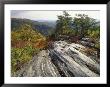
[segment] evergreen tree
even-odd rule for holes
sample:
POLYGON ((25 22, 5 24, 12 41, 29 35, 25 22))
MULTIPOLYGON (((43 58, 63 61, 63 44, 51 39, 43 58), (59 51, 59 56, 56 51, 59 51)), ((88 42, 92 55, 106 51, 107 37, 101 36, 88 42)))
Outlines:
POLYGON ((70 15, 65 11, 63 11, 63 15, 59 15, 58 18, 56 26, 56 33, 57 37, 59 35, 65 34, 69 34, 70 32, 70 30, 71 26, 70 26, 72 22, 72 17, 70 17, 70 15))

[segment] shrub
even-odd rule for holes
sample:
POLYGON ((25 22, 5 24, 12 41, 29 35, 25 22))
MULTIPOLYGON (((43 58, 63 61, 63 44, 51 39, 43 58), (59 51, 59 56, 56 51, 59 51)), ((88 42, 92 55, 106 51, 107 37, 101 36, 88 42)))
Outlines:
POLYGON ((23 25, 19 27, 20 28, 15 30, 17 31, 12 31, 11 34, 11 42, 12 46, 11 51, 11 65, 12 73, 13 73, 20 69, 23 64, 24 64, 30 60, 31 60, 34 55, 34 54, 38 53, 40 49, 44 47, 46 38, 38 32, 33 30, 31 26, 26 24, 23 25), (40 45, 36 46, 34 46, 38 43, 40 45))
POLYGON ((38 52, 39 52, 39 49, 35 48, 34 48, 30 45, 28 45, 23 48, 12 48, 11 51, 11 63, 12 69, 12 73, 15 72, 20 69, 21 66, 27 62, 32 59, 33 55, 38 52))

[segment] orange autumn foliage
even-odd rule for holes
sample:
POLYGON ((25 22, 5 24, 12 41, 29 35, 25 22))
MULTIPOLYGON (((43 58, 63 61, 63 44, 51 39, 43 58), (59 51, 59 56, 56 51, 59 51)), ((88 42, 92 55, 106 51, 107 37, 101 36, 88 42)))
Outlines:
POLYGON ((47 43, 46 40, 40 40, 34 44, 34 47, 37 48, 41 49, 46 47, 47 43))

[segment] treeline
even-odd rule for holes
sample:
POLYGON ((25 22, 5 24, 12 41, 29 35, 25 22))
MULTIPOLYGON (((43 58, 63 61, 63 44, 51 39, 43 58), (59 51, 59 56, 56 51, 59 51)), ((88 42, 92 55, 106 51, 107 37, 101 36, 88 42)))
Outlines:
POLYGON ((100 27, 99 23, 101 23, 95 19, 88 17, 88 15, 82 14, 76 14, 76 17, 72 18, 66 11, 63 11, 63 15, 59 15, 58 18, 57 22, 56 23, 56 30, 54 34, 57 39, 60 35, 62 35, 75 36, 79 36, 80 38, 87 37, 95 38, 99 38, 100 34, 100 27))

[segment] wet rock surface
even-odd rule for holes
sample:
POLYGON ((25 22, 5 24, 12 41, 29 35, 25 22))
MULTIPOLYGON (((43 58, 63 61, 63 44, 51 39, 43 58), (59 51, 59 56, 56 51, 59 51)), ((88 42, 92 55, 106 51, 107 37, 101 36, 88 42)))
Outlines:
POLYGON ((18 71, 12 76, 23 77, 96 77, 100 76, 100 62, 97 61, 97 57, 94 57, 94 55, 90 55, 88 56, 84 54, 86 47, 78 44, 72 43, 68 43, 65 41, 55 41, 52 46, 54 47, 47 50, 43 50, 38 53, 38 54, 33 57, 33 59, 26 64, 18 71))

